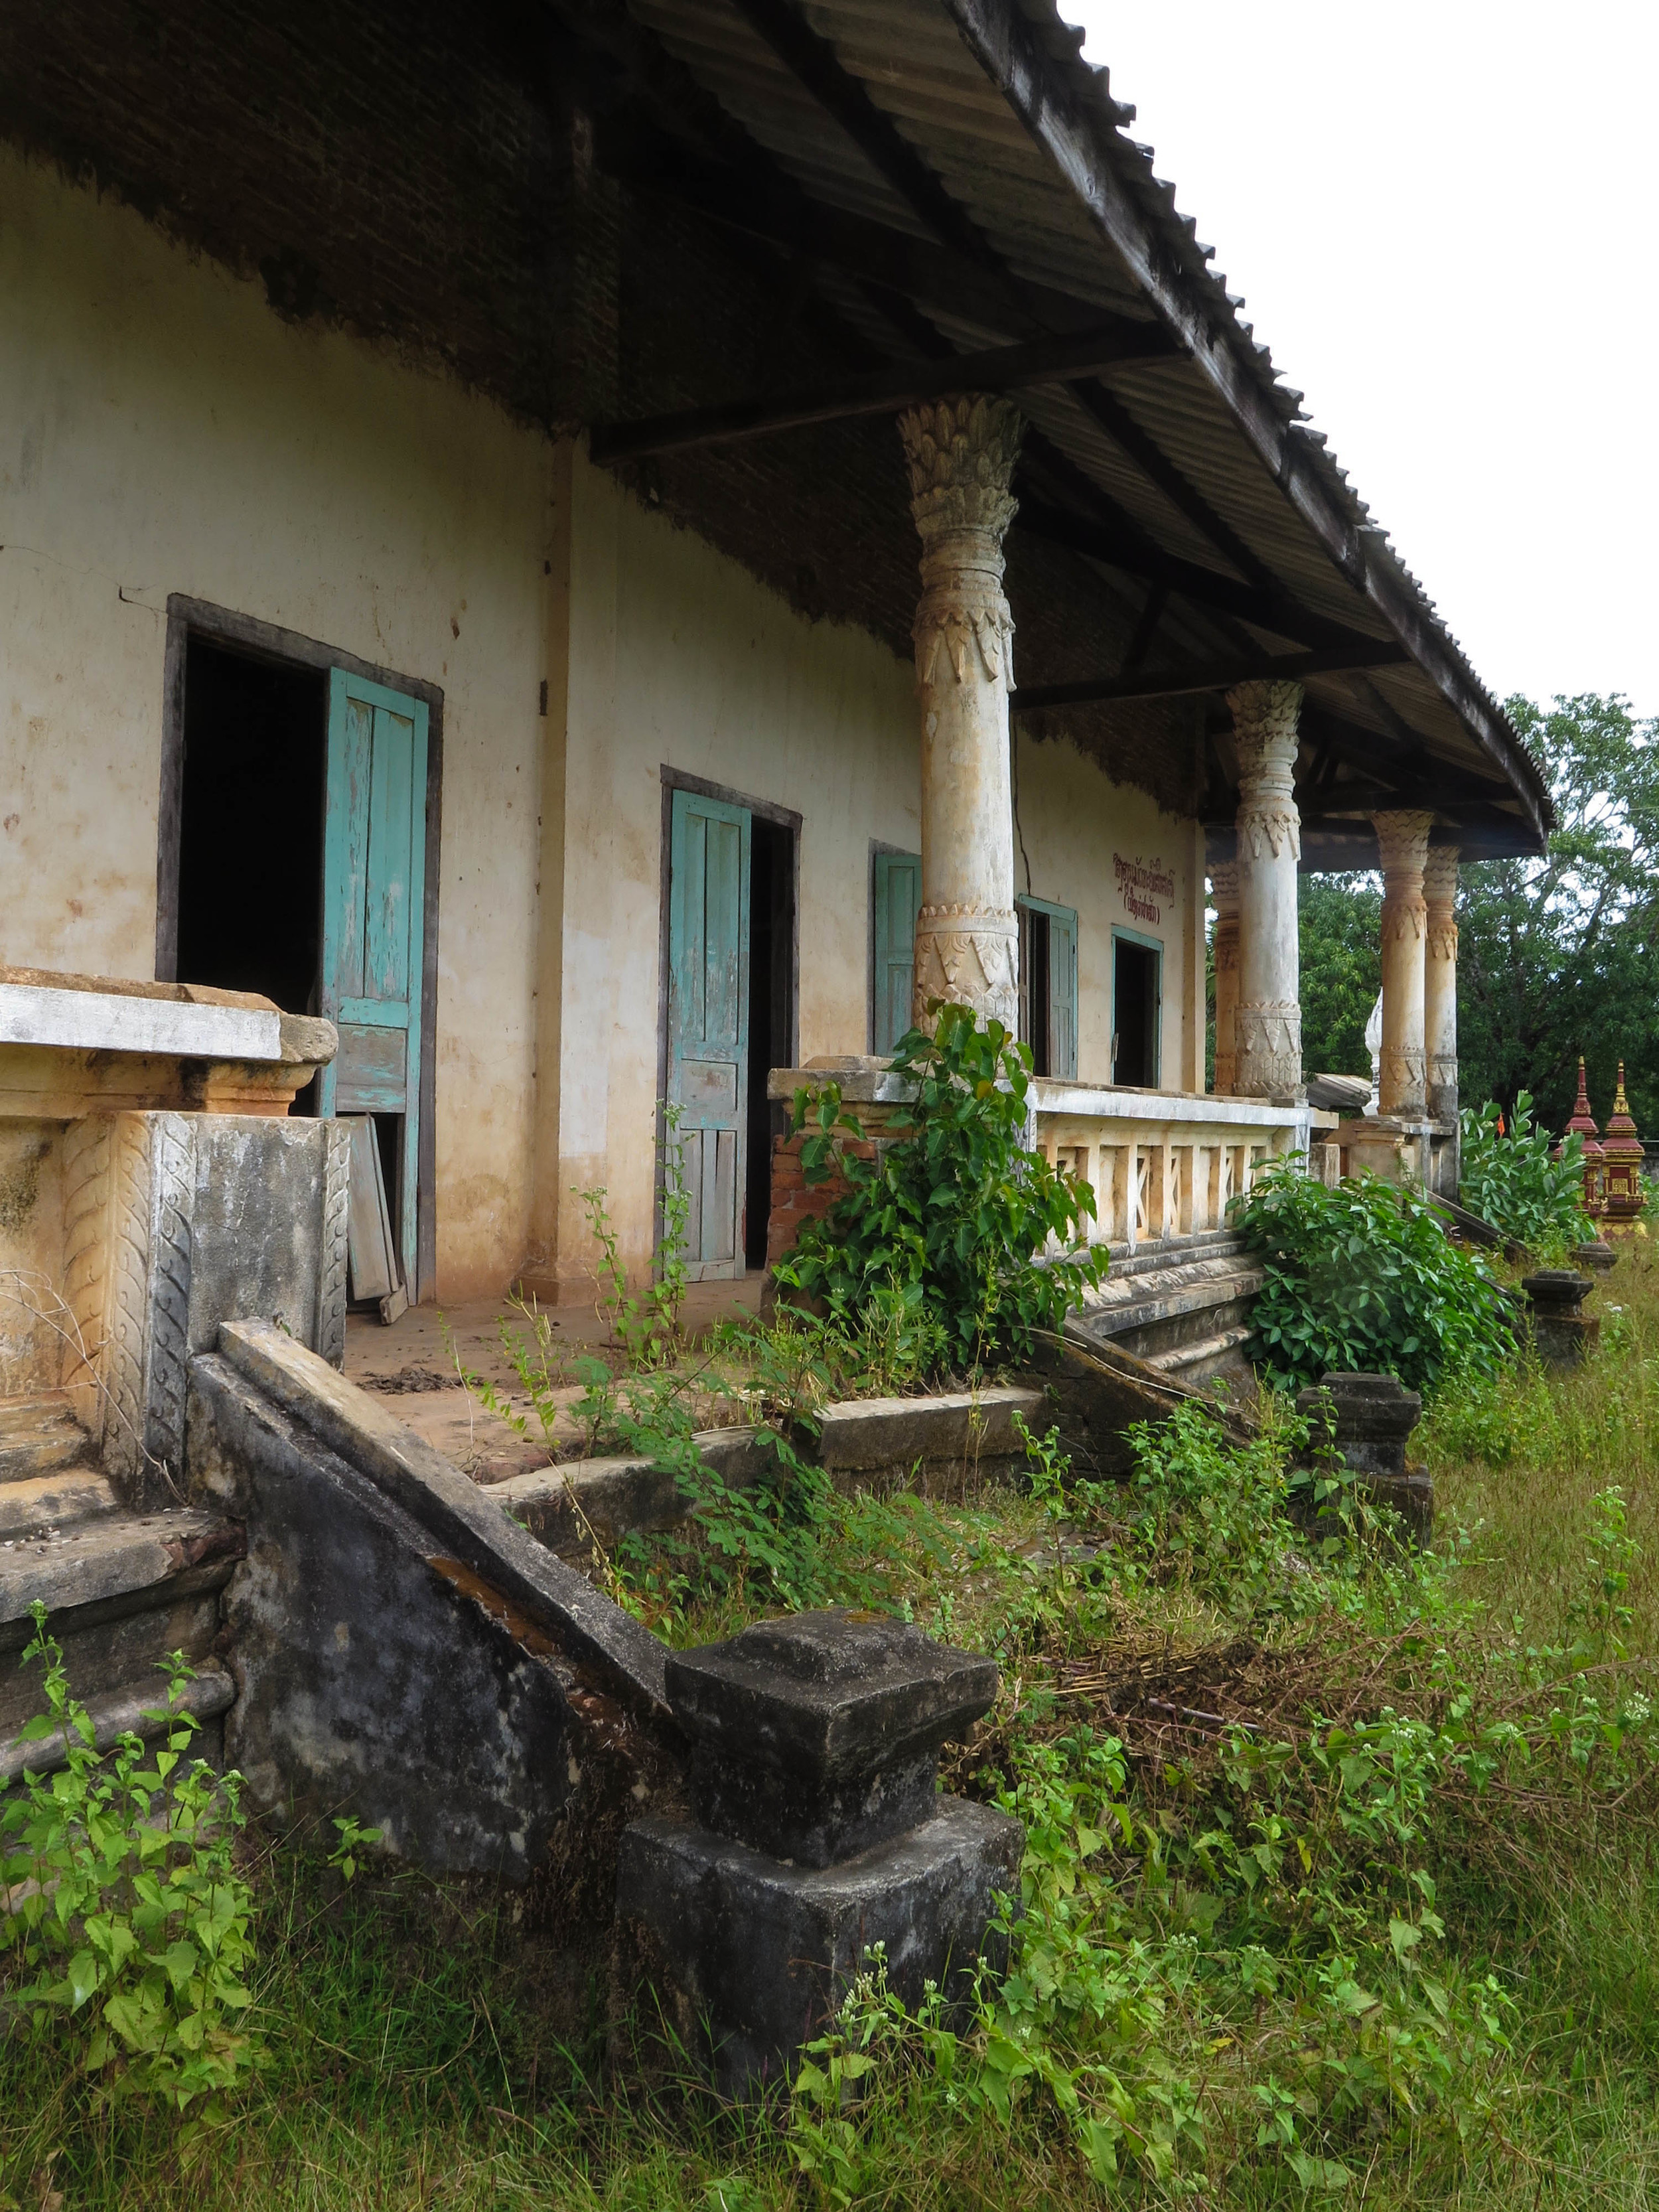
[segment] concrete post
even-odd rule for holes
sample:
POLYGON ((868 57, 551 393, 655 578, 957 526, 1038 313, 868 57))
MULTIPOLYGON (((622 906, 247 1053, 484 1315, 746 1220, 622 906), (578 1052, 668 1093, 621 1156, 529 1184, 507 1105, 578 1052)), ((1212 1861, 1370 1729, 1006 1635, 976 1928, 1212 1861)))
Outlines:
POLYGON ((1008 698, 1012 687, 1012 619, 1002 587, 1002 539, 1017 507, 1008 489, 1024 426, 1011 402, 981 395, 966 395, 908 410, 899 417, 915 520, 922 542, 922 592, 913 628, 922 720, 921 817, 922 884, 915 950, 915 1018, 921 1026, 933 1000, 967 1005, 1015 1030, 1018 1025, 1018 963, 1008 698))
POLYGON ((1215 993, 1215 1045, 1213 1088, 1216 1093, 1229 1094, 1235 1091, 1237 1073, 1235 1025, 1238 993, 1239 919, 1238 869, 1236 863, 1224 863, 1209 868, 1212 900, 1217 914, 1213 945, 1215 993))
POLYGON ((1425 1028, 1427 1109, 1431 1119, 1455 1127, 1458 1115, 1457 1000, 1456 973, 1458 933, 1455 915, 1460 851, 1455 847, 1431 847, 1423 876, 1426 917, 1425 975, 1425 1028))
POLYGON ((1239 685, 1227 695, 1235 723, 1240 783, 1237 859, 1239 908, 1239 977, 1234 1021, 1236 1055, 1233 1089, 1242 1096, 1278 1097, 1296 1095, 1302 1084, 1297 882, 1300 837, 1293 783, 1302 687, 1292 682, 1255 680, 1239 685))
POLYGON ((1423 887, 1432 813, 1402 811, 1373 814, 1384 883, 1382 927, 1382 1036, 1380 1072, 1379 1113, 1420 1121, 1427 1112, 1425 1015, 1426 907, 1423 887))

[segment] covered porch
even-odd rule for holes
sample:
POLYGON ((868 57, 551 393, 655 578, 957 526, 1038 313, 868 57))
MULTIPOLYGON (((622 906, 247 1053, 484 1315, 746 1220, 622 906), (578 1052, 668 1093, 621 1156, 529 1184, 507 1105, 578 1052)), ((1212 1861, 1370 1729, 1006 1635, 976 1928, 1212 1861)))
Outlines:
MULTIPOLYGON (((1549 808, 1537 767, 1275 371, 1201 247, 1059 18, 1010 7, 871 12, 832 0, 811 12, 653 0, 601 40, 630 109, 625 185, 711 217, 734 252, 811 286, 821 329, 857 331, 857 372, 687 382, 672 410, 625 406, 592 429, 592 459, 734 540, 732 489, 763 475, 790 519, 832 463, 856 468, 862 504, 856 541, 804 526, 797 542, 825 607, 909 639, 915 673, 917 837, 912 852, 872 848, 866 1020, 771 1030, 768 1176, 733 1103, 756 1075, 708 1024, 708 960, 668 961, 663 1086, 687 1143, 695 1273, 733 1276, 787 1249, 801 1203, 781 1109, 825 1072, 879 1109, 884 1050, 937 1000, 966 1004, 1028 1042, 1037 1075, 1036 1143, 1092 1184, 1100 1237, 1125 1253, 1224 1232, 1228 1205, 1271 1158, 1297 1151, 1328 1176, 1363 1164, 1433 1182, 1449 1172, 1456 1111, 1455 891, 1459 863, 1540 848, 1549 808), (1310 1098, 1302 1054, 1297 873, 1375 868, 1385 878, 1382 1080, 1377 1112, 1358 1116, 1310 1098), (1100 773, 1086 869, 1116 903, 1091 917, 1050 889, 1060 822, 1034 826, 1023 780, 1034 759, 1072 755, 1100 773), (703 131, 696 161, 664 145, 671 87, 703 131), (1129 793, 1152 800, 1151 824, 1114 820, 1129 793)), ((792 924, 803 942, 822 924, 804 902, 792 924)))

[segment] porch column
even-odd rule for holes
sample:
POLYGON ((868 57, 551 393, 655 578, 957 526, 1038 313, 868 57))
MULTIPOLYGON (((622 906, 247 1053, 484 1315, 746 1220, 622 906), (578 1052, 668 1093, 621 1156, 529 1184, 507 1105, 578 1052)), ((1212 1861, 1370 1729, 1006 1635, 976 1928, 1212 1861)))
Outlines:
POLYGON ((1231 1094, 1236 1088, 1235 1018, 1238 995, 1239 918, 1238 868, 1236 863, 1218 864, 1208 870, 1217 917, 1213 941, 1215 1012, 1214 1091, 1231 1094))
POLYGON ((922 721, 921 809, 921 900, 915 933, 914 1019, 924 1026, 930 1000, 966 1004, 983 1020, 994 1017, 1012 1032, 1018 1028, 1018 963, 1008 696, 1012 688, 1012 620, 1002 586, 1002 538, 1017 507, 1009 489, 1024 425, 1016 407, 1001 398, 967 394, 908 410, 898 418, 921 540, 922 591, 913 628, 922 721))
POLYGON ((1424 879, 1426 920, 1425 975, 1425 1026, 1427 1109, 1431 1119, 1456 1126, 1459 1103, 1456 1030, 1456 971, 1458 933, 1454 910, 1458 883, 1459 850, 1455 847, 1431 847, 1427 855, 1424 879))
POLYGON ((1256 680, 1239 685, 1226 696, 1234 717, 1239 775, 1237 857, 1239 918, 1238 985, 1234 1017, 1234 1091, 1247 1097, 1289 1097, 1302 1085, 1297 883, 1300 836, 1293 782, 1302 686, 1291 681, 1256 680))
POLYGON ((1424 879, 1432 813, 1402 811, 1373 814, 1384 886, 1381 930, 1382 1019, 1378 1113, 1419 1121, 1427 1112, 1425 1036, 1425 942, 1426 919, 1424 879))

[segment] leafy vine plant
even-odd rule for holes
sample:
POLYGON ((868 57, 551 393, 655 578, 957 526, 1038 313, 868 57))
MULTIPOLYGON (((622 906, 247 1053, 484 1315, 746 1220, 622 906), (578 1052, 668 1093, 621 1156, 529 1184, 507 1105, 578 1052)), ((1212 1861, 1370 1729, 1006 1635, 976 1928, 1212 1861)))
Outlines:
POLYGON ((32 1609, 35 1632, 22 1661, 42 1662, 46 1708, 21 1731, 23 1743, 55 1744, 56 1773, 25 1770, 20 1790, 8 1791, 0 1820, 0 1948, 12 1955, 9 2002, 33 2033, 70 2033, 85 2070, 108 2099, 139 2095, 193 2120, 222 2121, 226 2099, 261 2061, 261 2043, 246 2022, 252 2000, 243 1977, 253 1960, 252 1895, 234 1860, 241 1778, 185 1756, 199 1723, 185 1701, 193 1672, 179 1651, 161 1662, 168 1680, 166 1700, 143 1717, 161 1735, 149 1748, 137 1732, 123 1732, 107 1756, 99 1753, 94 1722, 70 1691, 60 1646, 46 1632, 46 1608, 38 1600, 32 1609))
POLYGON ((832 1321, 855 1328, 895 1301, 936 1332, 942 1363, 966 1374, 1029 1354, 1034 1331, 1059 1329, 1067 1310, 1106 1275, 1107 1253, 1086 1241, 1096 1209, 1091 1187, 1026 1145, 1032 1055, 998 1020, 981 1024, 969 1006, 934 1001, 932 1032, 915 1028, 899 1041, 890 1070, 908 1094, 872 1146, 834 1083, 796 1093, 793 1119, 805 1182, 820 1185, 838 1173, 848 1186, 820 1221, 809 1222, 775 1273, 779 1285, 823 1308, 832 1321), (1058 1255, 1041 1257, 1052 1239, 1058 1255))

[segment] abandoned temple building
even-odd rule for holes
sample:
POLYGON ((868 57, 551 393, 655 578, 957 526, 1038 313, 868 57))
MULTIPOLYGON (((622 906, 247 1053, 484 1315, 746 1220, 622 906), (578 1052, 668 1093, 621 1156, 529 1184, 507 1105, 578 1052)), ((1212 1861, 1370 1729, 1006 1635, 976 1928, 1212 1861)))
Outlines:
POLYGON ((47 1598, 113 1728, 155 1650, 180 1643, 204 1662, 197 1693, 262 1801, 348 1804, 434 1865, 531 1870, 606 1761, 559 1748, 611 1731, 653 1777, 677 1742, 661 1647, 341 1377, 350 1194, 384 1190, 387 1294, 451 1304, 527 1284, 553 1303, 588 1298, 594 1251, 577 1193, 602 1184, 629 1267, 652 1265, 666 1099, 686 1139, 694 1275, 742 1279, 787 1246, 804 1195, 780 1133, 794 1088, 832 1066, 854 1105, 882 1103, 882 1057, 932 999, 963 1000, 1018 1029, 1035 1056, 1037 1142, 1094 1185, 1100 1235, 1121 1250, 1097 1324, 1194 1373, 1249 1335, 1226 1203, 1275 1154, 1438 1179, 1456 1122, 1455 899, 1459 861, 1540 851, 1551 822, 1539 770, 1302 412, 1049 0, 566 0, 396 11, 380 0, 14 2, 0 21, 0 1634, 21 1649, 32 1595, 47 1598), (1297 873, 1383 871, 1383 1047, 1377 1112, 1306 1086, 1300 1042, 1297 873), (1206 1013, 1206 902, 1215 910, 1213 1066, 1206 1013))

